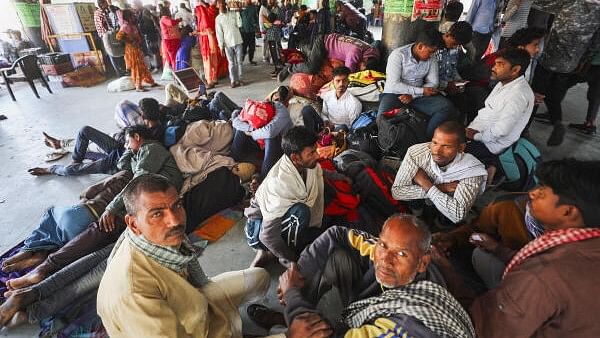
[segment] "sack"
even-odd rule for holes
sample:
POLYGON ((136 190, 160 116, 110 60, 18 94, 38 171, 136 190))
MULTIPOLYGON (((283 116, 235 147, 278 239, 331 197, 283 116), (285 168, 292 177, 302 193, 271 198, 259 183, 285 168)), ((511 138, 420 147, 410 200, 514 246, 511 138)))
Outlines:
POLYGON ((63 75, 63 87, 75 87, 79 86, 84 87, 90 87, 102 82, 106 80, 105 76, 100 73, 95 67, 89 66, 82 66, 72 72, 63 75))
POLYGON ((377 141, 380 148, 384 154, 393 156, 403 158, 408 148, 415 144, 422 143, 427 141, 426 132, 428 121, 428 117, 421 113, 409 108, 403 108, 396 114, 390 117, 383 114, 379 115, 376 121, 378 128, 378 132, 377 141))
POLYGON ((527 191, 534 187, 537 183, 537 179, 534 174, 538 164, 542 162, 541 154, 537 148, 531 142, 524 138, 521 138, 499 156, 500 161, 507 181, 502 184, 502 188, 509 191, 527 191))
POLYGON ((370 125, 373 122, 375 122, 377 116, 377 112, 372 110, 366 112, 362 112, 353 122, 351 128, 351 130, 353 130, 370 125))
POLYGON ((348 149, 340 154, 333 158, 333 162, 337 171, 344 174, 349 177, 353 177, 366 166, 375 167, 376 163, 374 159, 368 154, 364 152, 352 149, 348 149))
POLYGON ((374 122, 369 125, 357 129, 350 133, 347 138, 348 146, 349 148, 361 151, 367 153, 377 160, 381 155, 381 150, 378 143, 377 138, 378 137, 377 124, 374 122))
POLYGON ((262 127, 269 123, 273 118, 275 114, 275 108, 273 103, 264 101, 256 101, 251 99, 247 99, 245 104, 239 115, 241 120, 249 123, 252 128, 257 129, 262 127))
POLYGON ((163 70, 160 81, 170 81, 174 80, 174 76, 171 67, 168 62, 165 62, 163 66, 163 70))
POLYGON ((365 166, 358 174, 353 177, 354 184, 353 185, 354 190, 361 198, 362 204, 371 212, 373 216, 386 218, 396 213, 406 211, 405 206, 391 196, 391 189, 395 177, 383 171, 377 170, 369 166, 365 166))
POLYGON ((117 40, 116 36, 118 32, 118 29, 109 29, 102 37, 103 44, 108 55, 112 57, 121 57, 125 55, 125 42, 123 41, 117 40))
POLYGON ((346 136, 346 131, 335 132, 331 132, 329 128, 325 128, 325 129, 320 135, 319 139, 317 143, 317 152, 321 158, 325 158, 330 159, 338 155, 347 149, 346 136))
POLYGON ((107 85, 107 91, 110 92, 121 92, 135 89, 135 87, 131 78, 131 77, 128 76, 124 76, 120 78, 112 81, 107 85))
POLYGON ((291 75, 289 88, 293 91, 294 95, 304 97, 312 100, 316 100, 319 89, 322 85, 328 81, 324 79, 319 75, 314 75, 302 73, 296 73, 291 75))

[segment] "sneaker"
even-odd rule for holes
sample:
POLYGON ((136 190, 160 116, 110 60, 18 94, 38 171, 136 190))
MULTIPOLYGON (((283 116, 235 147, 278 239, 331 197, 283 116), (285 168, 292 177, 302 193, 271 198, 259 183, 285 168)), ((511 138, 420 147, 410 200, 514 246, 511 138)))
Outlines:
POLYGON ((278 82, 283 82, 288 76, 290 74, 289 69, 288 67, 285 67, 278 73, 277 78, 278 82))
POLYGON ((561 124, 555 124, 551 134, 547 142, 548 147, 549 146, 558 146, 563 143, 565 133, 566 131, 565 127, 561 124))

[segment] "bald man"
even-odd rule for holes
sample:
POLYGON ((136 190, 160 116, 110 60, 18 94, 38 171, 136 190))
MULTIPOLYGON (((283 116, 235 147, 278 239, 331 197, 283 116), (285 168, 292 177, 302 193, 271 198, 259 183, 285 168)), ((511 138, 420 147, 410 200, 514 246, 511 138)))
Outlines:
POLYGON ((331 227, 302 252, 297 264, 280 276, 279 297, 285 304, 285 319, 289 324, 296 316, 306 313, 318 313, 316 306, 321 297, 334 286, 338 289, 342 304, 345 308, 341 317, 335 320, 343 324, 335 329, 336 336, 343 335, 347 337, 364 336, 385 336, 402 332, 411 336, 426 337, 435 336, 474 337, 472 325, 467 314, 453 297, 445 290, 445 283, 438 270, 430 261, 431 234, 425 224, 412 215, 398 214, 390 217, 384 224, 379 238, 355 230, 342 227, 331 227), (429 318, 444 318, 453 322, 455 326, 439 325, 429 318), (422 308, 424 312, 414 311, 414 308, 422 308))

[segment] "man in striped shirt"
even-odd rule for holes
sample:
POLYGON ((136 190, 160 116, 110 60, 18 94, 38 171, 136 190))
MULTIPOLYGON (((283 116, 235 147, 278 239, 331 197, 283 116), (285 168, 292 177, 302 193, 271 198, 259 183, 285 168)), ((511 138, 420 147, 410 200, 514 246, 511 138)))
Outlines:
POLYGON ((413 145, 408 149, 397 174, 391 190, 393 198, 404 201, 429 200, 442 216, 441 223, 448 223, 446 219, 453 223, 458 223, 465 217, 478 196, 484 191, 487 173, 483 164, 472 155, 464 153, 466 138, 464 128, 461 124, 453 121, 447 121, 436 128, 431 142, 413 145))

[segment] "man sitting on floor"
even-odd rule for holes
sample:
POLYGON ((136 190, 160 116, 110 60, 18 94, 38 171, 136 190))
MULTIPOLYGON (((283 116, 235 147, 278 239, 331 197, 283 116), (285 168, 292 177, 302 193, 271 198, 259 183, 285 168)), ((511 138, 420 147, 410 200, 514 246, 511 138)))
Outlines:
POLYGON ((205 275, 198 261, 198 253, 185 234, 186 222, 185 212, 177 187, 164 177, 157 175, 144 175, 134 178, 124 191, 123 197, 127 212, 125 219, 127 228, 115 245, 98 290, 97 310, 110 337, 139 337, 162 336, 193 337, 240 337, 242 333, 241 319, 237 309, 240 304, 264 297, 269 287, 269 275, 264 269, 256 268, 233 272, 227 272, 210 279, 205 275))
MULTIPOLYGON (((479 195, 484 192, 487 173, 483 164, 472 155, 464 153, 465 145, 465 131, 462 125, 454 121, 448 121, 443 123, 436 129, 431 142, 414 145, 409 148, 400 166, 391 190, 392 195, 395 199, 404 201, 421 200, 428 199, 444 217, 442 223, 458 223, 465 217, 479 195)), ((420 203, 417 209, 422 209, 424 203, 420 203)))
POLYGON ((362 110, 362 105, 360 101, 348 91, 350 69, 344 66, 334 69, 333 74, 333 82, 335 90, 330 90, 321 96, 323 103, 322 116, 325 124, 334 127, 343 127, 350 128, 353 122, 360 114, 362 110))
POLYGON ((231 155, 235 160, 239 162, 247 156, 248 148, 252 147, 259 150, 259 141, 263 142, 264 146, 264 156, 261 171, 261 177, 264 179, 277 160, 281 157, 282 153, 281 146, 281 135, 291 128, 293 124, 286 106, 281 102, 265 102, 268 104, 272 104, 275 110, 275 114, 270 122, 260 128, 255 129, 247 122, 242 120, 240 111, 235 112, 232 117, 232 122, 235 132, 231 149, 231 155))
MULTIPOLYGON (((122 191, 111 201, 97 223, 93 223, 84 231, 60 249, 47 257, 45 261, 24 276, 8 280, 6 284, 8 288, 13 289, 23 288, 40 282, 48 276, 76 260, 101 248, 115 241, 125 227, 123 221, 125 214, 125 207, 123 203, 122 191)), ((183 177, 172 155, 158 142, 150 138, 150 131, 144 126, 132 126, 125 129, 128 149, 118 162, 118 169, 131 171, 134 177, 149 173, 156 173, 166 177, 178 188, 182 187, 183 177)))
POLYGON ((317 135, 304 127, 294 127, 285 134, 281 144, 284 154, 271 170, 260 186, 245 213, 248 218, 246 225, 246 234, 249 246, 257 250, 257 255, 251 266, 264 266, 274 254, 283 263, 296 261, 300 252, 320 234, 324 208, 324 190, 323 173, 318 161, 319 157, 316 151, 317 135))
POLYGON ((523 49, 509 48, 498 53, 492 72, 491 79, 499 81, 485 101, 485 107, 479 110, 478 114, 466 129, 467 138, 471 141, 467 143, 466 151, 476 157, 488 167, 488 181, 492 181, 497 170, 502 172, 498 156, 518 140, 529 120, 534 106, 534 94, 527 81, 523 76, 530 62, 530 54, 523 49))
POLYGON ((124 170, 112 176, 87 188, 81 195, 81 199, 78 204, 66 207, 50 207, 44 214, 38 226, 25 240, 20 252, 2 262, 2 271, 7 272, 20 271, 34 267, 43 262, 50 253, 61 247, 87 228, 91 223, 95 222, 104 211, 109 202, 122 190, 132 177, 131 172, 124 170))
POLYGON ((430 247, 431 235, 425 224, 412 215, 394 215, 386 220, 379 238, 358 231, 336 226, 330 228, 303 251, 297 265, 286 271, 280 278, 278 294, 285 304, 285 318, 289 324, 297 315, 307 312, 317 312, 316 306, 321 297, 334 286, 339 292, 344 309, 340 326, 336 328, 336 336, 355 337, 385 337, 389 336, 432 337, 475 337, 469 316, 457 301, 445 288, 445 284, 435 266, 430 264, 430 247))
POLYGON ((451 117, 454 112, 454 108, 451 102, 443 96, 439 95, 438 86, 439 85, 437 60, 433 56, 436 50, 443 45, 441 34, 434 29, 421 32, 415 43, 395 49, 389 56, 386 71, 386 80, 384 91, 380 96, 378 115, 394 109, 409 105, 416 110, 430 116, 426 137, 431 138, 436 127, 451 117))

